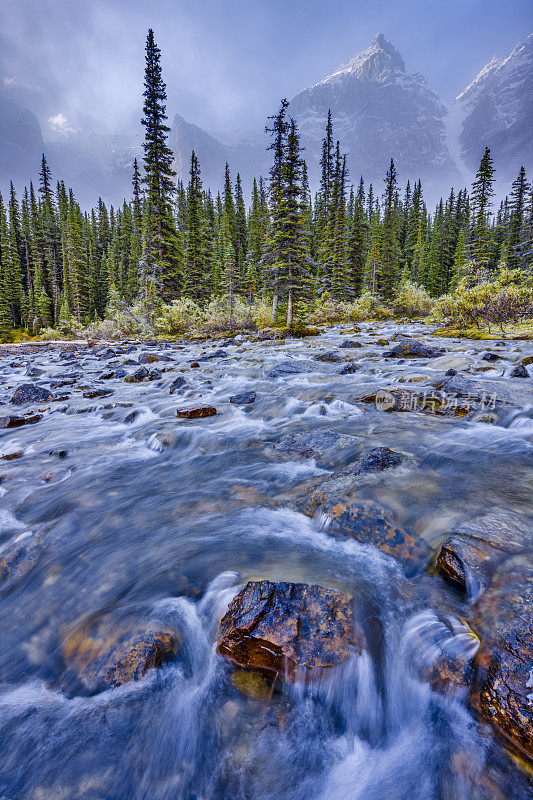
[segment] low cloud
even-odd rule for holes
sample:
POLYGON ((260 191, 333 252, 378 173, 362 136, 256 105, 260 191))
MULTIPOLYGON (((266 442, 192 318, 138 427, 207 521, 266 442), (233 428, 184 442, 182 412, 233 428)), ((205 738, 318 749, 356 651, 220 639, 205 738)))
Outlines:
POLYGON ((57 115, 48 117, 48 121, 49 125, 53 132, 62 136, 67 137, 72 134, 76 133, 76 129, 70 125, 64 114, 58 113, 57 115))

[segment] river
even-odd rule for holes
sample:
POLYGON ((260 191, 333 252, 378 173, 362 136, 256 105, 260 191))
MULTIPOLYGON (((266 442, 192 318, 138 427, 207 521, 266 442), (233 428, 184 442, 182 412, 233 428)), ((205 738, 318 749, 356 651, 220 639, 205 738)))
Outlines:
POLYGON ((369 544, 338 535, 324 515, 305 516, 293 503, 301 485, 341 469, 370 448, 387 447, 408 455, 405 465, 362 477, 353 494, 361 502, 377 503, 436 552, 448 534, 496 515, 513 520, 519 533, 512 552, 531 562, 531 531, 533 484, 533 380, 508 377, 510 369, 533 350, 533 343, 506 340, 500 343, 431 338, 425 325, 384 323, 363 324, 354 334, 347 325, 330 328, 318 337, 277 341, 240 340, 111 345, 71 348, 51 346, 35 352, 5 348, 0 355, 2 414, 40 413, 40 421, 0 432, 0 498, 0 547, 9 547, 22 532, 35 544, 30 567, 0 589, 0 797, 4 800, 394 800, 526 799, 532 788, 500 738, 471 709, 466 692, 441 692, 423 676, 446 647, 473 656, 479 643, 466 626, 481 587, 469 585, 464 593, 427 568, 408 576, 398 561, 369 544), (362 654, 308 683, 278 681, 266 698, 244 693, 235 686, 232 667, 216 651, 217 626, 229 603, 247 581, 256 579, 314 584, 355 597, 366 622, 368 646, 362 654), (65 662, 64 638, 84 620, 105 617, 142 620, 174 632, 181 643, 176 656, 141 679, 102 691, 87 690, 70 678, 65 662), (471 398, 473 411, 464 417, 420 411, 390 412, 358 399, 379 389, 401 386, 418 392, 442 383, 453 366, 460 375, 489 382, 484 406, 471 398), (311 457, 277 451, 275 444, 288 435, 324 429, 353 436, 353 445, 311 457), (439 358, 385 358, 400 333, 446 350, 439 358), (161 371, 156 379, 134 384, 105 375, 122 368, 131 375, 141 352, 159 359, 145 367, 161 371), (17 386, 29 382, 49 389, 62 399, 15 406, 9 402, 17 386), (215 406, 216 417, 178 420, 177 406, 215 406), (229 398, 245 390, 257 393, 252 404, 229 403, 229 398), (302 370, 273 377, 272 369, 291 360, 302 370), (490 393, 501 389, 507 402, 491 407, 490 393), (85 387, 109 390, 109 396, 89 398, 85 387), (169 384, 182 375, 186 386, 170 395, 169 384), (341 361, 319 361, 315 356, 332 350, 341 361), (338 374, 345 362, 358 364, 353 374, 338 374), (358 348, 339 348, 344 339, 356 340, 358 348), (500 355, 491 362, 481 357, 487 350, 500 355))

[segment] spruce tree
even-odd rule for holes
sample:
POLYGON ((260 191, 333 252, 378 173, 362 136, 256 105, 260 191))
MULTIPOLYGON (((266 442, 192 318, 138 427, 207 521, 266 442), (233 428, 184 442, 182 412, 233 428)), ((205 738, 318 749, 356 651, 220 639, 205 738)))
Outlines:
POLYGON ((493 187, 494 179, 494 169, 490 149, 487 147, 481 160, 479 169, 472 187, 471 200, 473 222, 471 232, 470 249, 475 271, 474 278, 480 280, 487 278, 490 265, 491 253, 491 237, 488 218, 494 191, 493 187))
POLYGON ((180 288, 181 276, 180 250, 172 212, 172 198, 175 191, 173 163, 173 153, 166 143, 170 129, 166 124, 166 87, 162 77, 160 58, 160 51, 155 42, 152 28, 147 34, 143 116, 142 123, 145 127, 144 156, 144 183, 146 187, 145 204, 145 232, 143 257, 145 261, 150 262, 163 297, 168 299, 177 296, 180 288))

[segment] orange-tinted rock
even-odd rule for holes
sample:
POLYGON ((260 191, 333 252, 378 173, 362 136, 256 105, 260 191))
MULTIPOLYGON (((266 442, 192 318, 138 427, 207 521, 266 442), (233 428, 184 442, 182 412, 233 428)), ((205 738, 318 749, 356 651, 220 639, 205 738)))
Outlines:
POLYGON ((482 595, 474 608, 475 615, 474 626, 481 637, 481 646, 475 658, 476 680, 470 696, 473 705, 481 715, 515 746, 522 755, 533 761, 533 568, 521 565, 517 560, 506 571, 495 577, 486 593, 482 595))
POLYGON ((12 451, 7 453, 3 454, 0 455, 0 459, 7 461, 15 460, 23 456, 23 451, 12 451))
POLYGON ((351 602, 349 598, 337 592, 314 585, 264 581, 250 581, 232 601, 220 624, 218 634, 218 652, 240 667, 269 672, 279 672, 291 679, 297 676, 305 677, 313 670, 335 666, 362 650, 363 634, 354 627, 351 602))
POLYGON ((38 560, 40 553, 42 536, 29 532, 24 532, 0 549, 0 590, 5 589, 17 583, 28 574, 38 560))
POLYGON ((217 414, 215 407, 207 407, 187 408, 178 408, 176 413, 178 417, 187 419, 191 419, 202 418, 212 416, 217 414))
POLYGON ((456 535, 452 535, 445 540, 441 546, 436 561, 436 567, 441 573, 445 579, 451 583, 469 591, 469 595, 474 598, 478 596, 480 591, 486 586, 490 578, 491 571, 491 561, 497 556, 498 551, 482 541, 456 535))
MULTIPOLYGON (((93 692, 116 687, 128 682, 141 679, 151 667, 159 667, 173 657, 178 647, 178 640, 175 633, 140 624, 130 626, 118 625, 109 619, 87 622, 67 636, 63 642, 63 656, 69 670, 84 687, 88 691, 93 692)), ((69 679, 64 677, 66 683, 69 679)))
POLYGON ((333 497, 326 500, 322 507, 322 511, 337 525, 339 529, 349 537, 363 544, 369 544, 376 547, 384 553, 393 557, 402 563, 408 576, 413 574, 427 565, 431 554, 431 550, 425 541, 394 524, 383 509, 370 503, 364 504, 349 500, 343 497, 333 497))

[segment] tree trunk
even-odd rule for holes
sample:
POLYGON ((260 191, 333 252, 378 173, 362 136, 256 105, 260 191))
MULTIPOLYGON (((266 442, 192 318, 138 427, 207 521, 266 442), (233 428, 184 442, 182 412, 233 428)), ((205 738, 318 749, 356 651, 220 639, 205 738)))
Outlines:
POLYGON ((278 291, 277 286, 274 290, 273 299, 272 310, 271 321, 271 325, 275 324, 277 310, 278 302, 278 291))
POLYGON ((293 290, 292 285, 289 289, 288 294, 287 317, 287 327, 291 327, 293 323, 293 290))

